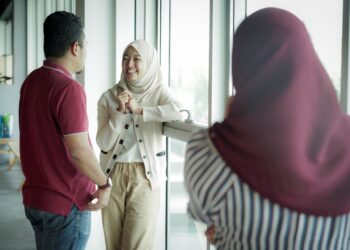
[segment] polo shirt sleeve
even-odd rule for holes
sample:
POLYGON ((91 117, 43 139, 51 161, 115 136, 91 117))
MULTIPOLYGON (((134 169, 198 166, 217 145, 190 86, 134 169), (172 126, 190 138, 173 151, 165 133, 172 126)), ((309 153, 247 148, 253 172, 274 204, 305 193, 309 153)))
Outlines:
POLYGON ((72 83, 67 85, 62 92, 62 95, 58 104, 57 115, 58 121, 61 131, 63 135, 67 135, 76 133, 87 132, 88 130, 88 123, 86 103, 86 96, 84 91, 82 87, 77 83, 72 83))

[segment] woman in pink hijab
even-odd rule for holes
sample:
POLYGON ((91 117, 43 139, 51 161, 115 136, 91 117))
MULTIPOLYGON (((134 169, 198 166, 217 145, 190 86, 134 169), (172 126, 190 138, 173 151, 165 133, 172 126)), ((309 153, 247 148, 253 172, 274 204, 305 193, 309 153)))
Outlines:
POLYGON ((330 79, 316 54, 305 26, 297 17, 286 11, 275 8, 267 8, 256 12, 245 19, 235 33, 232 61, 233 79, 236 94, 233 101, 229 103, 227 115, 223 122, 214 124, 209 130, 196 133, 188 143, 185 166, 185 183, 190 196, 189 211, 193 218, 206 223, 211 229, 206 233, 218 249, 350 249, 350 222, 349 218, 350 204, 350 140, 346 137, 350 132, 350 121, 348 116, 342 113, 330 79))

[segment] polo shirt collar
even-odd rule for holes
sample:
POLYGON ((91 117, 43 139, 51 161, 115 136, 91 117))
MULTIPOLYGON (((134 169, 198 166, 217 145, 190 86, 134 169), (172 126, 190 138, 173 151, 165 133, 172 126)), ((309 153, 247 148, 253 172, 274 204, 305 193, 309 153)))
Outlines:
POLYGON ((43 62, 43 66, 45 66, 54 70, 56 70, 61 72, 69 77, 72 77, 72 75, 63 67, 48 60, 44 60, 43 62))

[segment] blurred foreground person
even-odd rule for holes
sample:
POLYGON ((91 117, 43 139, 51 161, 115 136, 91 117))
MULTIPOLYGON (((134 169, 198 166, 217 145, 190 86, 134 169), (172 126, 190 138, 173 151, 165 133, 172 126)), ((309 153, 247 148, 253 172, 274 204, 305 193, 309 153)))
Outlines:
POLYGON ((350 183, 350 141, 347 137, 350 132, 350 118, 341 111, 334 88, 314 49, 304 24, 294 15, 284 10, 273 8, 267 8, 255 12, 244 20, 235 33, 232 61, 233 83, 237 93, 228 104, 226 117, 223 122, 215 124, 207 130, 194 134, 188 143, 185 164, 185 183, 190 196, 189 211, 192 217, 208 225, 207 238, 219 249, 350 249, 349 239, 350 183))

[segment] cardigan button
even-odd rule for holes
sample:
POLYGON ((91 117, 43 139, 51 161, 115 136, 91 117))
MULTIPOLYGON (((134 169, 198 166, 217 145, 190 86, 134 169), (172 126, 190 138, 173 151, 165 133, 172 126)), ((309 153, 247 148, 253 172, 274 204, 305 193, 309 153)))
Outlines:
POLYGON ((114 155, 113 156, 114 161, 117 157, 117 154, 116 154, 114 155))
POLYGON ((137 124, 134 126, 137 128, 140 126, 137 124))
POLYGON ((139 142, 142 143, 142 139, 139 139, 139 142))

